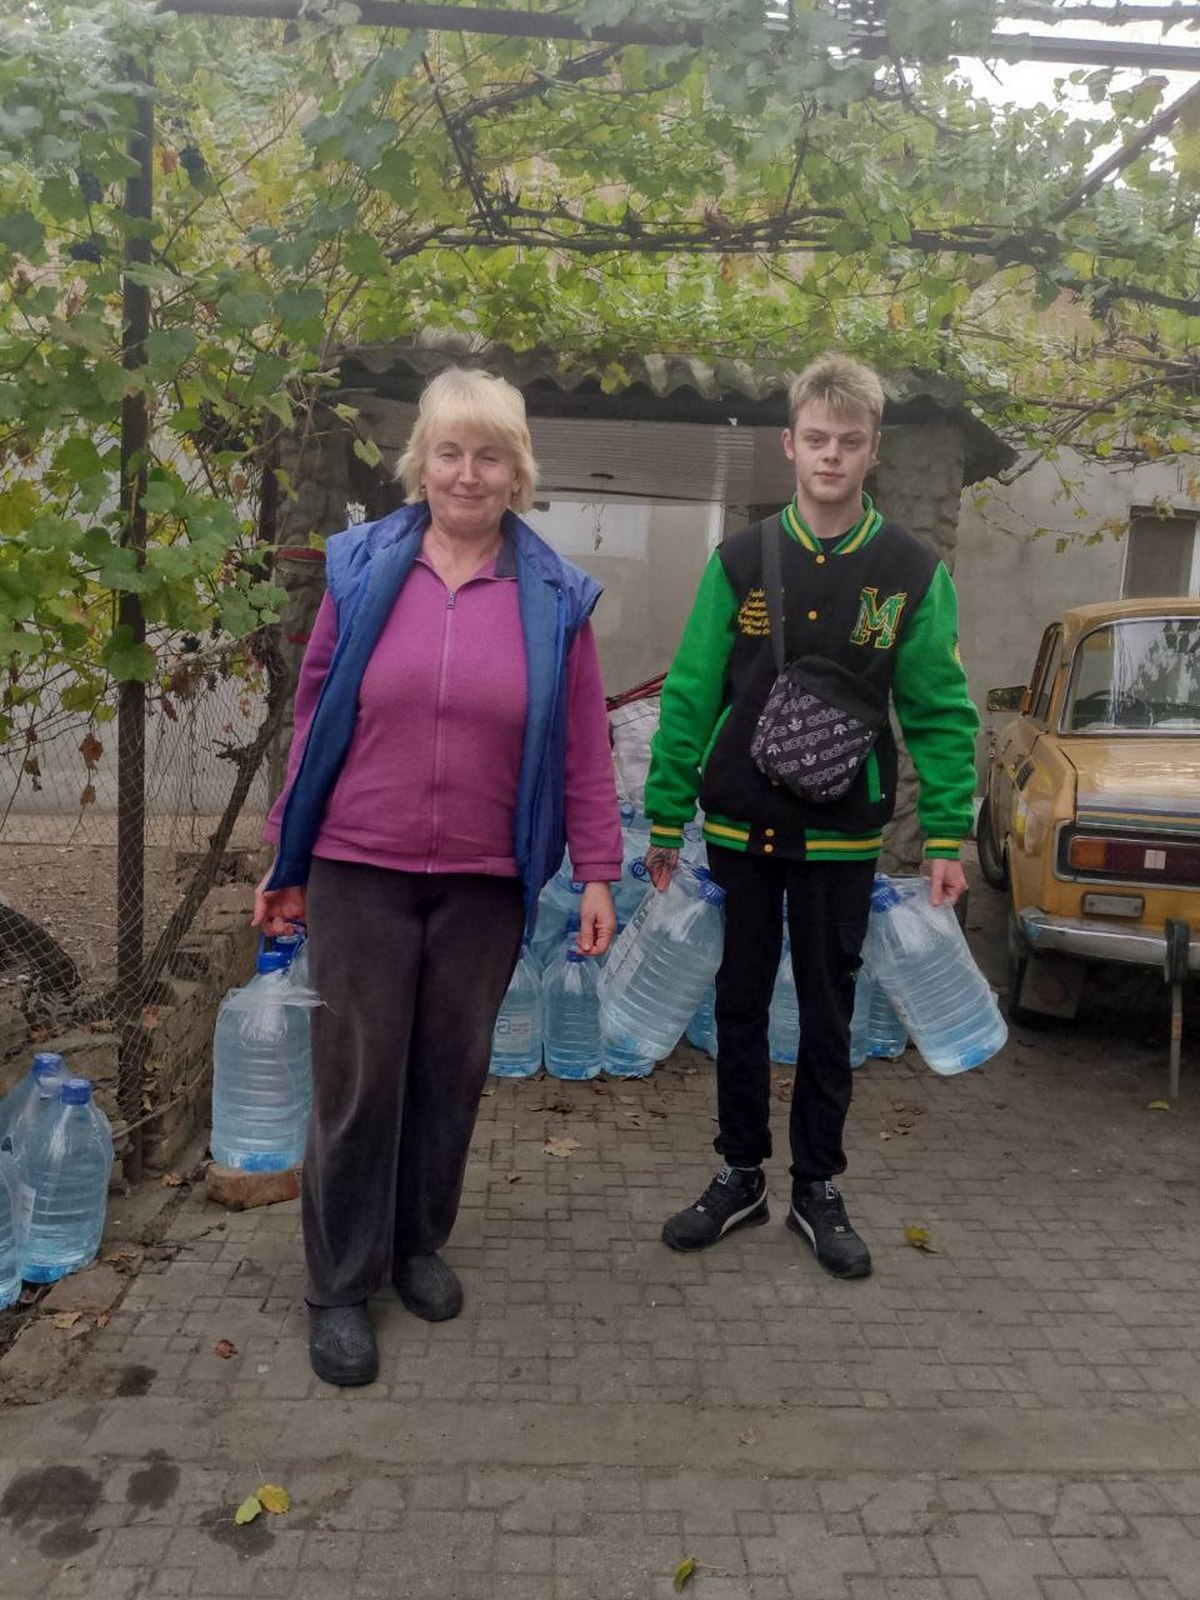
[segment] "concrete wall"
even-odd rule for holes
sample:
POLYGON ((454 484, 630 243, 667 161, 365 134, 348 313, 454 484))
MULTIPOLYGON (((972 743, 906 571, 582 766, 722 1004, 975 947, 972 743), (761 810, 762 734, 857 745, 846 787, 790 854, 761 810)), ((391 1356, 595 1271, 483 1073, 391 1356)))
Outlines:
POLYGON ((706 561, 720 529, 720 509, 711 506, 554 501, 547 510, 535 510, 528 520, 547 541, 567 558, 593 575, 606 588, 593 616, 606 692, 612 696, 668 670, 706 561))
POLYGON ((1027 682, 1044 628, 1066 607, 1120 597, 1130 508, 1157 504, 1181 509, 1198 504, 1197 463, 1195 459, 1149 464, 1130 470, 1085 460, 1068 452, 1056 463, 1041 463, 1006 487, 988 483, 964 490, 960 515, 956 585, 959 594, 961 648, 973 695, 986 722, 984 703, 988 688, 1027 682))

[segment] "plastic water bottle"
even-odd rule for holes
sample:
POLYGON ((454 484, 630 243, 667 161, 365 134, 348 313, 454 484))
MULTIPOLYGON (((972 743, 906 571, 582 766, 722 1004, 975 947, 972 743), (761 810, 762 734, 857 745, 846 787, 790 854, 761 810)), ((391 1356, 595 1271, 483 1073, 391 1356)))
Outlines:
POLYGON ((798 1001, 791 961, 790 943, 785 937, 770 1004, 769 1017, 769 1054, 772 1062, 795 1066, 799 1049, 801 1026, 798 1001))
POLYGON ((43 1098, 49 1101, 56 1100, 59 1087, 68 1075, 63 1056, 54 1052, 38 1052, 34 1056, 27 1072, 0 1102, 0 1148, 14 1148, 16 1125, 29 1104, 34 1098, 43 1098))
POLYGON ((544 976, 544 1055, 547 1074, 560 1079, 584 1080, 598 1076, 602 1063, 602 1054, 597 995, 597 970, 592 960, 577 950, 572 939, 564 944, 559 956, 544 976))
POLYGON ((638 815, 631 804, 627 802, 621 805, 623 850, 623 861, 621 878, 613 890, 614 905, 619 919, 626 922, 635 914, 638 907, 652 887, 644 860, 649 844, 649 826, 643 817, 644 829, 638 825, 638 815))
POLYGON ((212 1155, 219 1164, 248 1171, 282 1171, 299 1163, 303 1157, 311 1100, 311 1053, 309 1012, 316 999, 311 990, 300 990, 290 982, 284 953, 265 949, 258 954, 256 976, 243 988, 230 991, 220 1005, 214 1040, 212 1155))
POLYGON ((697 821, 683 825, 683 842, 681 850, 681 861, 691 866, 707 868, 707 852, 702 829, 702 824, 697 821))
POLYGON ((572 869, 568 859, 564 856, 563 863, 539 895, 537 920, 531 947, 534 959, 542 970, 557 954, 568 931, 569 920, 574 916, 576 930, 579 925, 581 898, 585 885, 572 877, 572 869))
POLYGON ((907 1030, 883 988, 868 969, 865 962, 857 977, 854 1009, 851 1025, 851 1063, 857 1067, 869 1058, 897 1059, 903 1054, 908 1042, 907 1030))
POLYGON ((524 1078, 533 1076, 540 1070, 543 1050, 543 1011, 542 976, 526 941, 498 1014, 494 1029, 489 1072, 496 1077, 524 1078))
POLYGON ((666 890, 647 896, 617 941, 600 980, 600 1017, 605 1037, 626 1049, 658 1061, 671 1054, 720 965, 724 936, 723 893, 704 870, 681 865, 666 890))
POLYGON ((685 1031, 685 1036, 689 1044, 715 1058, 717 1051, 717 1044, 715 1022, 715 984, 710 984, 688 1024, 685 1031))
POLYGON ((9 1150, 0 1150, 0 1310, 12 1305, 20 1295, 22 1286, 19 1261, 17 1177, 14 1157, 9 1150))
POLYGON ((37 1118, 18 1159, 19 1241, 21 1278, 33 1283, 52 1282, 90 1262, 98 1252, 104 1226, 108 1187, 114 1156, 112 1136, 108 1121, 92 1100, 92 1086, 88 1080, 68 1077, 62 1082, 53 1116, 37 1118))
POLYGON ((871 967, 928 1065, 939 1074, 950 1075, 984 1063, 1003 1047, 1008 1032, 989 984, 975 964, 950 904, 932 905, 927 879, 891 880, 878 875, 872 892, 871 967))

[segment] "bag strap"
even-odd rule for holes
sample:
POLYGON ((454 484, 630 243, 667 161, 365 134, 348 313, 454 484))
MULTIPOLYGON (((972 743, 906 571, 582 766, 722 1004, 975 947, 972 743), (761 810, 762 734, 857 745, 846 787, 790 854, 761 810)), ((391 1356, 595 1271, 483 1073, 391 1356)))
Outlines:
POLYGON ((786 651, 784 635, 784 595, 781 566, 780 541, 782 530, 782 518, 778 513, 763 520, 760 526, 763 582, 770 626, 770 632, 777 673, 784 671, 786 651))

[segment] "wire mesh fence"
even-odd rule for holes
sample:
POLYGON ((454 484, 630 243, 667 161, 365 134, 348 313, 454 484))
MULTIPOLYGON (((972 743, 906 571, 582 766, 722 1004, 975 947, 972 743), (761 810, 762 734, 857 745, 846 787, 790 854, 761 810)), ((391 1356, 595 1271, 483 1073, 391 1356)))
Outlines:
MULTIPOLYGON (((257 864, 267 797, 266 754, 277 718, 270 643, 259 636, 235 644, 172 654, 161 679, 146 688, 144 773, 140 819, 136 794, 119 797, 117 723, 63 710, 59 693, 36 696, 21 707, 8 742, 0 747, 0 1063, 75 1028, 122 1030, 120 1047, 143 1073, 151 1059, 149 1049, 129 1051, 130 1033, 150 1028, 176 953, 212 888, 233 877, 248 878, 257 864), (117 949, 135 939, 139 921, 142 953, 132 984, 118 985, 117 949), (122 808, 127 821, 119 839, 118 821, 122 808), (131 836, 139 859, 128 860, 131 836)), ((148 1098, 126 1072, 115 1093, 127 1126, 148 1098)))

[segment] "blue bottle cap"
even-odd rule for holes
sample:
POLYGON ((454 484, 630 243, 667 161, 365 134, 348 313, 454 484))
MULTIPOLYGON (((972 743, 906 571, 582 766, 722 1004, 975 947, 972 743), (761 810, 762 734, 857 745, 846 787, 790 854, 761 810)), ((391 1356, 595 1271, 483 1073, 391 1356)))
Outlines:
POLYGON ((573 946, 567 949, 567 959, 569 963, 582 963, 590 958, 573 946))
POLYGON ((580 915, 572 914, 567 917, 565 931, 568 936, 579 932, 581 925, 580 915))
POLYGON ((872 909, 879 911, 886 911, 900 904, 903 898, 890 879, 885 874, 877 874, 873 881, 871 900, 872 909))
POLYGON ((42 1082, 65 1076, 65 1064, 62 1056, 55 1052, 37 1052, 33 1058, 31 1069, 36 1080, 42 1082))
POLYGON ((80 1078, 66 1078, 63 1083, 60 1092, 60 1099, 62 1103, 72 1105, 86 1105, 90 1101, 92 1094, 92 1085, 89 1080, 80 1078))
POLYGON ((283 971, 289 964, 290 957, 283 951, 276 949, 268 950, 264 949, 258 953, 256 960, 256 971, 261 974, 283 971))

